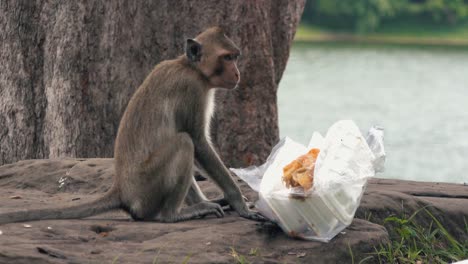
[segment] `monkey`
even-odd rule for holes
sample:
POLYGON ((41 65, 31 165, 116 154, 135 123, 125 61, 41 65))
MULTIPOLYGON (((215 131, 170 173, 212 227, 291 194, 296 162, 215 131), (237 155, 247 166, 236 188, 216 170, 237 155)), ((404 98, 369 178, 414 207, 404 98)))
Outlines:
POLYGON ((238 187, 212 145, 209 132, 210 122, 214 109, 214 90, 219 89, 236 89, 241 79, 237 64, 241 51, 220 27, 212 27, 202 32, 193 39, 186 39, 185 53, 174 59, 164 61, 155 66, 132 96, 121 119, 114 145, 115 174, 111 188, 100 198, 91 202, 64 208, 30 210, 0 214, 0 224, 16 222, 51 219, 80 219, 113 210, 124 210, 136 221, 179 222, 208 216, 223 217, 224 212, 220 204, 226 203, 242 217, 257 221, 266 221, 260 213, 249 209, 238 187), (217 201, 210 201, 205 197, 193 176, 195 163, 220 187, 225 197, 217 201), (182 206, 185 201, 187 207, 182 206))

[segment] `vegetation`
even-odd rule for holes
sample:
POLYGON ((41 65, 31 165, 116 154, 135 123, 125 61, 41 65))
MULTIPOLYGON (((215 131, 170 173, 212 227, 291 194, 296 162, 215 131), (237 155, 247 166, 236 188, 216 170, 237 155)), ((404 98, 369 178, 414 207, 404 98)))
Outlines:
POLYGON ((295 38, 296 41, 315 42, 352 42, 369 43, 402 44, 454 46, 464 47, 468 47, 468 21, 456 26, 436 25, 425 25, 420 21, 413 21, 403 20, 391 24, 387 24, 380 27, 378 31, 363 35, 359 34, 357 35, 347 32, 339 32, 325 28, 316 25, 302 24, 298 27, 295 38))
POLYGON ((243 254, 238 253, 234 247, 231 247, 231 251, 230 255, 234 258, 236 263, 240 264, 244 264, 251 263, 247 260, 246 256, 242 255, 243 254))
MULTIPOLYGON (((360 261, 359 263, 366 263, 368 260, 377 258, 380 263, 396 263, 400 264, 409 263, 449 263, 462 260, 468 258, 468 241, 459 242, 446 230, 438 219, 432 214, 427 209, 423 208, 409 217, 398 217, 392 216, 385 219, 385 223, 389 225, 396 232, 396 236, 392 240, 385 244, 381 244, 376 248, 374 253, 360 261), (417 213, 424 212, 431 220, 429 225, 419 224, 416 219, 417 213)), ((465 235, 468 235, 468 225, 465 220, 465 235)), ((351 257, 354 264, 354 256, 350 250, 351 257)))
POLYGON ((409 18, 424 21, 436 25, 445 25, 454 26, 468 21, 468 0, 312 0, 307 2, 303 16, 305 22, 333 29, 338 29, 360 33, 367 33, 376 31, 384 24, 398 21, 402 19, 405 20, 409 18))
POLYGON ((248 252, 248 256, 238 253, 234 247, 229 248, 231 249, 230 255, 234 258, 236 264, 248 264, 253 262, 249 261, 248 257, 255 259, 258 257, 261 258, 260 252, 259 248, 251 248, 249 254, 248 252))

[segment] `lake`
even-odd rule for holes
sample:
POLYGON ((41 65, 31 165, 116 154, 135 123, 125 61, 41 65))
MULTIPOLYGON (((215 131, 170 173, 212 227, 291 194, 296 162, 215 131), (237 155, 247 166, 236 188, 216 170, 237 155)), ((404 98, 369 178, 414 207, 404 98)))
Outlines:
POLYGON ((351 119, 355 121, 364 135, 373 124, 385 127, 385 144, 387 156, 385 172, 376 177, 438 182, 468 183, 468 49, 435 48, 328 44, 295 44, 292 49, 286 70, 279 86, 278 98, 280 133, 281 137, 287 136, 306 145, 313 131, 317 131, 324 135, 329 127, 336 121, 342 119, 351 119))

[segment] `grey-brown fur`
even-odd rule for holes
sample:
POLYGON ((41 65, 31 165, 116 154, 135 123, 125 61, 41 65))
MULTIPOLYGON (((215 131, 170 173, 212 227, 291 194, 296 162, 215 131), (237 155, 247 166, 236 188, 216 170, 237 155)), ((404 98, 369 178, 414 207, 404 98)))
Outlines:
POLYGON ((214 87, 235 88, 239 80, 239 74, 236 64, 237 57, 240 53, 237 47, 224 34, 220 28, 211 28, 202 33, 196 39, 187 41, 187 54, 172 60, 165 61, 156 66, 132 97, 122 118, 115 143, 115 181, 110 191, 103 197, 93 202, 68 208, 34 210, 23 212, 15 212, 0 215, 0 223, 48 219, 83 218, 110 210, 120 208, 126 210, 135 220, 153 220, 167 222, 183 221, 211 214, 221 218, 224 214, 219 203, 209 202, 202 193, 193 177, 195 159, 223 191, 225 200, 243 217, 255 220, 264 220, 261 216, 248 209, 239 189, 212 147, 207 133, 213 107, 212 92, 214 87), (181 209, 184 199, 188 206, 181 209))

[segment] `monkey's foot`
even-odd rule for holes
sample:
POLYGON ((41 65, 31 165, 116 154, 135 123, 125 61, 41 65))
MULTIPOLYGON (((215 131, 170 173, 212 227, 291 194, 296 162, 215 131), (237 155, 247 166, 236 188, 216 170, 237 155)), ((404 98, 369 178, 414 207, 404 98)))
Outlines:
POLYGON ((222 208, 218 203, 208 202, 202 202, 187 208, 182 209, 189 209, 193 207, 194 209, 189 213, 192 213, 194 218, 199 217, 205 217, 205 216, 213 214, 220 218, 224 216, 224 212, 222 208))
POLYGON ((229 206, 229 205, 228 201, 224 198, 220 198, 218 199, 210 200, 210 202, 218 204, 222 207, 229 206))
MULTIPOLYGON (((223 209, 225 210, 223 211, 230 211, 234 210, 229 204, 229 203, 226 198, 218 198, 220 199, 216 199, 209 201, 211 202, 219 204, 222 207, 227 207, 223 209)), ((247 206, 249 209, 253 209, 255 207, 255 203, 251 202, 249 202, 247 198, 244 195, 243 197, 244 201, 245 201, 247 206)))
POLYGON ((248 210, 245 212, 239 213, 240 216, 244 218, 256 221, 262 222, 269 221, 266 218, 259 213, 254 211, 248 210))
POLYGON ((156 221, 170 223, 184 221, 192 219, 204 217, 210 215, 214 215, 219 218, 224 217, 224 212, 221 206, 218 204, 210 202, 203 202, 184 208, 183 208, 179 214, 169 214, 169 215, 162 213, 155 218, 156 221))

